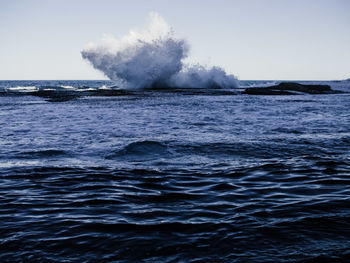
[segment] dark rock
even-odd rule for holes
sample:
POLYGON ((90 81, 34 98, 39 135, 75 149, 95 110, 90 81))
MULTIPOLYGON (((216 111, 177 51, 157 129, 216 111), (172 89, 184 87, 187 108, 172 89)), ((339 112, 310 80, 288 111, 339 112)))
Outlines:
POLYGON ((30 95, 39 97, 43 98, 47 101, 52 102, 63 102, 75 99, 79 97, 80 97, 77 93, 70 91, 49 90, 48 90, 41 90, 33 92, 29 92, 25 95, 30 95))
POLYGON ((287 91, 274 89, 264 88, 247 88, 246 90, 242 92, 243 94, 256 95, 296 95, 296 93, 291 92, 287 91))
POLYGON ((121 96, 134 95, 137 93, 134 91, 130 90, 112 89, 108 89, 102 90, 104 89, 100 89, 98 90, 94 90, 87 92, 83 93, 84 95, 93 96, 106 96, 110 97, 115 96, 121 96))
POLYGON ((247 88, 242 92, 243 94, 256 95, 288 95, 309 94, 328 94, 343 93, 340 91, 330 89, 332 88, 328 85, 307 85, 291 82, 283 82, 279 84, 274 86, 264 87, 247 88))

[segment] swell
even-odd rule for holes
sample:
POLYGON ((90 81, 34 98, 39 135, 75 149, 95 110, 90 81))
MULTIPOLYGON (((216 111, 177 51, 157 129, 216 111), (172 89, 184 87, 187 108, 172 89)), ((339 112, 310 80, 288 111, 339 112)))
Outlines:
POLYGON ((343 260, 348 258, 347 250, 350 246, 348 238, 350 234, 349 223, 349 163, 326 160, 314 160, 314 166, 306 165, 302 167, 287 163, 273 162, 246 167, 233 167, 210 171, 186 166, 181 169, 121 169, 102 167, 81 168, 77 167, 50 167, 9 169, 0 175, 0 207, 2 214, 0 248, 2 260, 54 259, 59 261, 74 257, 78 260, 87 255, 90 261, 106 257, 137 261, 146 259, 162 261, 208 259, 232 262, 242 257, 254 262, 264 262, 271 260, 281 262, 292 258, 294 262, 321 258, 343 260), (324 173, 324 168, 333 168, 334 174, 324 173))
MULTIPOLYGON (((349 262, 350 169, 347 96, 326 96, 303 100, 295 98, 252 97, 165 96, 161 96, 138 95, 128 99, 99 100, 95 99, 78 100, 72 103, 53 104, 32 98, 2 97, 0 155, 0 262, 6 262, 183 262, 349 262)), ((97 87, 107 84, 99 83, 97 87)))
MULTIPOLYGON (((231 143, 216 142, 210 143, 203 143, 164 141, 154 141, 150 140, 140 141, 134 141, 123 146, 119 149, 106 155, 107 160, 120 157, 134 157, 151 156, 160 158, 182 156, 205 156, 217 159, 224 157, 251 158, 267 158, 271 159, 276 158, 281 158, 283 159, 297 157, 302 157, 306 159, 311 158, 318 158, 334 156, 336 157, 345 153, 348 145, 348 135, 332 137, 327 139, 309 136, 307 136, 303 139, 293 136, 303 134, 301 130, 282 129, 287 133, 292 133, 292 136, 286 137, 285 139, 273 138, 262 141, 258 140, 239 141, 231 143)), ((281 134, 281 128, 277 131, 281 134)), ((273 134, 276 130, 272 130, 273 134)))
POLYGON ((133 142, 125 146, 121 149, 113 153, 106 156, 107 159, 111 159, 119 157, 125 157, 127 158, 147 156, 150 157, 164 156, 168 154, 168 147, 167 145, 157 141, 136 141, 138 142, 133 142))

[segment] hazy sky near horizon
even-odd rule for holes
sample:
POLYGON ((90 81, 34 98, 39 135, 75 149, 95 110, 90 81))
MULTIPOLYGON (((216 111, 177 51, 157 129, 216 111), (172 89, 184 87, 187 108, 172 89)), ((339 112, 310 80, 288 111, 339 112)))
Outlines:
POLYGON ((104 79, 103 74, 93 69, 89 63, 82 59, 80 52, 90 42, 98 43, 104 34, 112 35, 118 38, 128 33, 130 29, 146 29, 149 12, 157 12, 171 25, 178 37, 185 38, 190 45, 189 62, 196 62, 210 66, 217 65, 241 79, 320 80, 341 79, 350 78, 350 0, 169 0, 73 0, 0 0, 0 80, 19 79, 104 79))

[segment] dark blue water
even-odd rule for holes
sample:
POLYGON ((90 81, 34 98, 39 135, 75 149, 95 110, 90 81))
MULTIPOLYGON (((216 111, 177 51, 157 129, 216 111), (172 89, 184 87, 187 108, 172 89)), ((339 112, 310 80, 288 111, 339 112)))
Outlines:
MULTIPOLYGON (((152 92, 144 94, 125 94, 121 96, 74 96, 60 102, 51 102, 47 97, 27 95, 34 90, 63 89, 78 93, 77 89, 94 90, 113 84, 107 81, 47 81, 1 81, 0 112, 0 262, 350 262, 350 94, 277 96, 223 95, 218 93, 210 95, 152 92)), ((331 82, 332 88, 349 91, 350 82, 331 82)), ((265 82, 241 82, 241 86, 270 85, 265 82)))

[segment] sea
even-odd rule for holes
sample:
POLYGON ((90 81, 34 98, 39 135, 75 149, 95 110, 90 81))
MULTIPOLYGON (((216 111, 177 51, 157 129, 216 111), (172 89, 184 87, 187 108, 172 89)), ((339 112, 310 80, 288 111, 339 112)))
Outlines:
POLYGON ((305 263, 324 262, 331 263, 350 262, 350 81, 319 81, 298 83, 324 84, 345 92, 339 94, 274 96, 244 95, 239 92, 248 87, 262 87, 276 84, 280 81, 240 81, 238 90, 223 92, 217 88, 214 92, 155 90, 110 92, 115 88, 112 81, 0 81, 0 262, 247 262, 301 262, 305 263))

